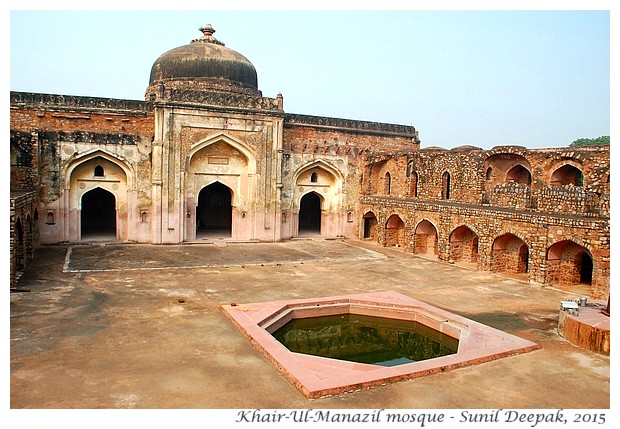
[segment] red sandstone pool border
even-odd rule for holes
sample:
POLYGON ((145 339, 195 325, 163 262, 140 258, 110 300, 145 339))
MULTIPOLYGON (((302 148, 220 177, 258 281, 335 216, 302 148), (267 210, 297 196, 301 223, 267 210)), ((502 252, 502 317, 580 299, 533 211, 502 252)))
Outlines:
POLYGON ((586 306, 578 307, 579 311, 578 315, 572 315, 564 311, 560 310, 558 324, 558 333, 564 338, 574 344, 582 348, 606 355, 610 355, 610 319, 609 315, 604 313, 606 307, 607 301, 599 300, 590 300, 586 306))
POLYGON ((259 303, 221 305, 221 310, 264 356, 307 398, 318 398, 409 379, 502 358, 511 355, 533 351, 541 347, 537 344, 446 311, 393 291, 259 303), (293 318, 317 316, 348 313, 371 315, 417 321, 459 339, 458 353, 423 361, 390 367, 350 362, 291 352, 270 334, 293 318))

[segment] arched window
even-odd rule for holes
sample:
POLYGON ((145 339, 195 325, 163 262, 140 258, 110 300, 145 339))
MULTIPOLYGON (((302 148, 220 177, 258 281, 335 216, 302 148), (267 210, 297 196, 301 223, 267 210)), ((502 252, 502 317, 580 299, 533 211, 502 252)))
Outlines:
POLYGON ((450 199, 450 173, 446 171, 446 172, 443 173, 442 180, 442 199, 450 199))
POLYGON ((491 167, 488 167, 486 171, 486 180, 490 180, 492 176, 493 170, 491 167))
POLYGON ((318 180, 318 174, 316 172, 312 172, 310 180, 312 183, 316 183, 318 180))
POLYGON ((94 176, 97 177, 103 177, 104 175, 104 170, 102 166, 101 165, 97 165, 94 170, 94 176))
POLYGON ((409 178, 410 178, 413 171, 413 161, 409 161, 407 165, 406 173, 406 177, 409 178))
POLYGON ((579 169, 571 165, 567 164, 554 171, 552 175, 551 174, 550 184, 556 186, 568 185, 579 186, 583 186, 583 172, 579 169))
POLYGON ((418 197, 418 173, 414 170, 411 175, 411 195, 416 198, 418 197))
POLYGON ((520 184, 531 185, 531 173, 526 168, 519 164, 513 167, 507 172, 506 177, 506 182, 512 182, 520 184))
POLYGON ((390 195, 391 193, 391 176, 389 172, 386 172, 385 179, 385 193, 386 195, 390 195))

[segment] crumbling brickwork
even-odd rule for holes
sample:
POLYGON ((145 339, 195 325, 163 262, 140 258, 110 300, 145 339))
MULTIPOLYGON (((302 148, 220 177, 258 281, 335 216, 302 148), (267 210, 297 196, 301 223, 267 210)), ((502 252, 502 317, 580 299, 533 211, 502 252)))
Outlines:
POLYGON ((362 185, 361 210, 365 224, 373 213, 378 227, 373 239, 384 245, 392 245, 394 241, 387 223, 396 213, 405 225, 404 247, 409 251, 428 254, 428 231, 437 236, 437 256, 442 261, 475 263, 478 269, 499 272, 526 273, 530 281, 544 285, 590 283, 594 295, 605 297, 609 290, 609 147, 589 147, 577 149, 551 149, 529 150, 519 147, 498 147, 487 151, 476 148, 458 148, 450 151, 437 148, 422 149, 418 152, 393 154, 383 152, 366 154, 365 181, 362 185), (549 256, 554 244, 571 243, 572 252, 565 252, 556 257, 549 256), (425 233, 415 233, 418 224, 425 224, 425 233), (416 183, 416 192, 411 192, 413 177, 416 183), (389 171, 390 188, 388 193, 386 176, 389 171), (442 179, 446 172, 450 175, 449 183, 442 179))
POLYGON ((39 242, 39 217, 37 203, 36 192, 32 191, 24 191, 12 190, 10 197, 10 288, 15 287, 18 278, 26 267, 34 255, 35 249, 39 242))

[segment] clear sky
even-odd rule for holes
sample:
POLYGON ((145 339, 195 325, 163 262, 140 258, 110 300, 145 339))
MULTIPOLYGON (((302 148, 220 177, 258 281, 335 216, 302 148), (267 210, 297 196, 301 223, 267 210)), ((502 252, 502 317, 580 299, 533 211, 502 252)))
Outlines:
POLYGON ((10 90, 19 91, 143 100, 152 64, 161 54, 200 36, 199 27, 210 22, 216 30, 215 37, 247 57, 257 69, 259 88, 267 98, 283 93, 285 112, 412 125, 419 131, 423 147, 438 146, 449 148, 467 144, 488 149, 497 145, 522 145, 530 148, 566 146, 577 138, 610 135, 610 12, 606 10, 400 10, 394 11, 240 10, 37 11, 37 10, 10 11, 10 90))

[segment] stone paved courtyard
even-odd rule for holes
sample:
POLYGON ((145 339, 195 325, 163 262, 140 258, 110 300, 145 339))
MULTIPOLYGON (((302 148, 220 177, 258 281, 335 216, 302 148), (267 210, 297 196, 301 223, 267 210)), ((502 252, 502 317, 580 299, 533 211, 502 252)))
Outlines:
POLYGON ((423 408, 610 408, 610 357, 582 350, 561 338, 557 332, 559 301, 578 297, 583 291, 545 288, 497 274, 479 272, 358 241, 299 240, 277 244, 115 245, 49 246, 36 249, 35 259, 18 282, 18 288, 31 290, 10 294, 10 408, 326 408, 423 408), (452 371, 323 399, 307 400, 234 328, 218 307, 224 304, 316 297, 392 290, 540 344, 540 350, 452 371))

